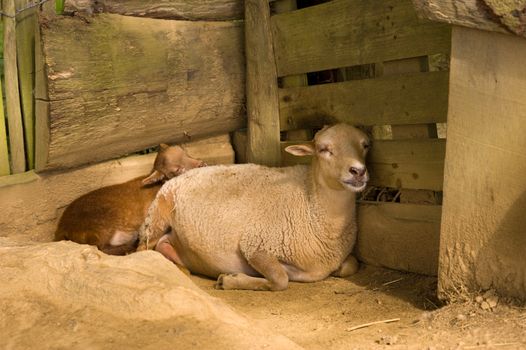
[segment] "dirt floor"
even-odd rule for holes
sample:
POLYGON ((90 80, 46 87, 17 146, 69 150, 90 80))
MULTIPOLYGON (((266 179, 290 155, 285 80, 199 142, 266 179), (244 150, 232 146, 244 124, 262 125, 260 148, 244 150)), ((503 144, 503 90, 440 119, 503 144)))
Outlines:
POLYGON ((194 276, 192 280, 210 294, 225 301, 237 311, 255 320, 265 327, 289 338, 306 349, 526 349, 526 308, 519 306, 508 306, 489 293, 473 301, 444 306, 436 299, 436 278, 367 266, 363 266, 358 274, 348 279, 330 278, 322 282, 305 284, 291 283, 288 290, 280 292, 224 291, 214 289, 214 281, 194 276), (367 323, 393 319, 400 320, 386 324, 378 324, 355 330, 351 328, 367 323))
POLYGON ((0 236, 0 349, 12 350, 29 349, 208 349, 220 350, 241 349, 396 349, 526 349, 526 310, 523 306, 512 306, 488 292, 471 301, 441 307, 435 297, 436 278, 389 270, 364 265, 357 274, 348 279, 330 278, 322 282, 305 284, 293 283, 284 292, 227 291, 213 289, 216 281, 196 276, 187 277, 158 253, 150 251, 119 257, 105 255, 93 247, 67 242, 32 244, 3 240, 0 236), (395 320, 390 323, 379 323, 363 328, 355 328, 369 322, 395 320))

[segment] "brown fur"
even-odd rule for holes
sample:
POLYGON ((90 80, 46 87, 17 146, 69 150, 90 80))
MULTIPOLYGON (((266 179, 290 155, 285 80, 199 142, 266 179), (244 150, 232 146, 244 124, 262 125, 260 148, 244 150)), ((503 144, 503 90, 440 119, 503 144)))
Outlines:
POLYGON ((103 252, 114 255, 123 255, 135 251, 137 242, 137 233, 146 215, 148 208, 165 180, 176 176, 192 168, 204 166, 204 162, 189 157, 180 146, 171 147, 162 144, 155 160, 152 172, 148 177, 140 177, 121 184, 101 188, 83 195, 72 202, 65 210, 59 222, 55 235, 55 240, 69 240, 83 244, 95 245, 103 252), (112 239, 122 244, 112 244, 112 239))

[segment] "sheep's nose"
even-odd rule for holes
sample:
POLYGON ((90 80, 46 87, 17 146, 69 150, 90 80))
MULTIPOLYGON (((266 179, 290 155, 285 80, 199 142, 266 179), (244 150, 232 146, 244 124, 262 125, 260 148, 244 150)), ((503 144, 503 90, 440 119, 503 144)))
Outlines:
POLYGON ((349 170, 350 173, 355 176, 360 176, 360 177, 365 175, 366 171, 366 167, 365 166, 360 168, 356 167, 351 167, 349 170))

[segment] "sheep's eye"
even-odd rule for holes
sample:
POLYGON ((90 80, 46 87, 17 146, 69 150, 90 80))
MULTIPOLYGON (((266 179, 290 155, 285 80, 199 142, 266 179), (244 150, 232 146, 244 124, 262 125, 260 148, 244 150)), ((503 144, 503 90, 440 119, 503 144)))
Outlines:
POLYGON ((370 148, 370 144, 366 143, 365 142, 362 146, 364 150, 368 150, 370 148))
POLYGON ((330 147, 324 146, 326 147, 321 147, 319 150, 320 153, 323 153, 331 155, 334 153, 328 148, 330 147))

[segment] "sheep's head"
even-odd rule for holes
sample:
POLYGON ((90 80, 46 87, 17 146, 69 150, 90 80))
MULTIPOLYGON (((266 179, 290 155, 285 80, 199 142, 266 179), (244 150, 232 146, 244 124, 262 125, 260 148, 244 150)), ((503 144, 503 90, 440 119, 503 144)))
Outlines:
POLYGON ((146 178, 142 182, 143 185, 149 185, 170 179, 179 175, 190 169, 206 166, 206 164, 202 161, 189 156, 181 146, 169 146, 165 144, 160 144, 158 153, 154 162, 153 172, 146 178))
POLYGON ((369 176, 365 163, 365 159, 370 145, 370 141, 366 134, 360 130, 347 124, 338 124, 321 129, 315 136, 313 145, 305 144, 286 147, 286 151, 294 155, 300 156, 311 155, 314 157, 313 162, 314 171, 327 186, 334 189, 348 189, 354 192, 362 191, 366 186, 369 176))

